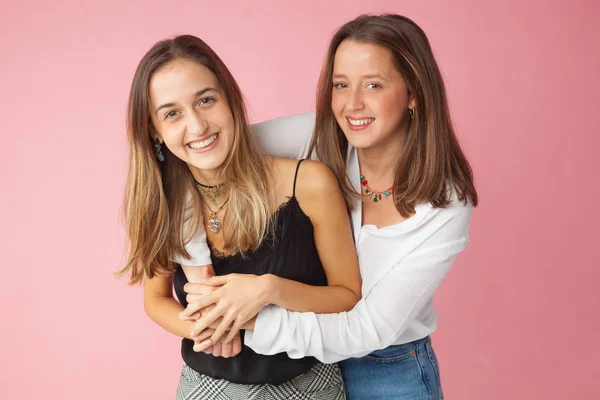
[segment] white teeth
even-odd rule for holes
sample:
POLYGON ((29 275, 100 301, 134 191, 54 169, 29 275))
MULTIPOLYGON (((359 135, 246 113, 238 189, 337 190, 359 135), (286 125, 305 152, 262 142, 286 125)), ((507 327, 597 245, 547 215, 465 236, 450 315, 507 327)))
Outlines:
POLYGON ((366 119, 356 120, 348 119, 351 125, 356 126, 360 126, 369 124, 373 122, 375 120, 372 118, 368 118, 370 119, 366 119))
POLYGON ((218 135, 219 134, 214 134, 207 139, 203 141, 189 143, 189 146, 193 149, 198 150, 203 148, 206 147, 211 144, 217 139, 218 135))

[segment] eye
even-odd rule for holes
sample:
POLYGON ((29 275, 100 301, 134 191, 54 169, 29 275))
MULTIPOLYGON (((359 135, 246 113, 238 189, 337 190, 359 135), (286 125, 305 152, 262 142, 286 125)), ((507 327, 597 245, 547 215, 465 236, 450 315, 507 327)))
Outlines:
POLYGON ((201 99, 200 98, 199 105, 207 105, 211 104, 215 102, 215 98, 211 97, 205 97, 201 99))
POLYGON ((166 113, 164 117, 165 120, 172 119, 178 116, 179 112, 175 110, 171 110, 166 113))
POLYGON ((367 88, 372 89, 378 89, 383 87, 379 84, 375 83, 371 83, 367 85, 367 88))
POLYGON ((339 89, 347 88, 347 85, 344 83, 334 83, 333 86, 334 88, 339 89))

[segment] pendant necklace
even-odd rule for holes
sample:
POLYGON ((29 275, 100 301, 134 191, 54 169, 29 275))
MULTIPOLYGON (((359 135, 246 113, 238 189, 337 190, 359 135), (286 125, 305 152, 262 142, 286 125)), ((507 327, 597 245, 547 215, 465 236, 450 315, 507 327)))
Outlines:
POLYGON ((210 211, 208 225, 207 223, 207 228, 213 232, 213 233, 217 233, 220 229, 221 227, 221 223, 218 218, 218 213, 224 208, 227 203, 229 199, 229 197, 216 211, 212 210, 204 198, 202 197, 205 204, 209 210, 210 211))

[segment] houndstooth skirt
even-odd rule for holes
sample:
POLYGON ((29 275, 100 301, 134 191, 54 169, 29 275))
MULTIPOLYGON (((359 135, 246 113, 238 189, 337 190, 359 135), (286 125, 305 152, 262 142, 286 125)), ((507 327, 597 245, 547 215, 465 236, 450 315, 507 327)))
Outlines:
POLYGON ((184 363, 177 389, 176 400, 203 400, 207 399, 222 400, 346 400, 342 379, 337 364, 318 364, 306 373, 279 385, 263 384, 239 384, 220 379, 215 379, 197 372, 184 363))

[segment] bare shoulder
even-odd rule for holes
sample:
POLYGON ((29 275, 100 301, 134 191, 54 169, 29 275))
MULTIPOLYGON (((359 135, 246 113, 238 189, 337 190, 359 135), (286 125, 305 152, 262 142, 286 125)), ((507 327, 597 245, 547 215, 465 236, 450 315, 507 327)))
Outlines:
POLYGON ((338 218, 347 218, 346 205, 337 178, 327 165, 317 161, 305 160, 300 165, 296 182, 296 198, 301 208, 306 215, 310 217, 312 222, 315 227, 321 225, 321 222, 336 220, 338 218))
POLYGON ((328 166, 321 162, 309 160, 304 160, 299 168, 296 184, 296 189, 297 195, 305 197, 321 196, 326 195, 328 191, 339 191, 339 184, 336 177, 328 166))
POLYGON ((290 194, 293 192, 294 180, 296 183, 295 193, 299 203, 303 200, 310 201, 316 198, 322 198, 329 194, 339 192, 341 193, 337 179, 331 170, 324 164, 317 161, 307 160, 301 161, 293 159, 274 158, 274 173, 277 186, 290 194))

